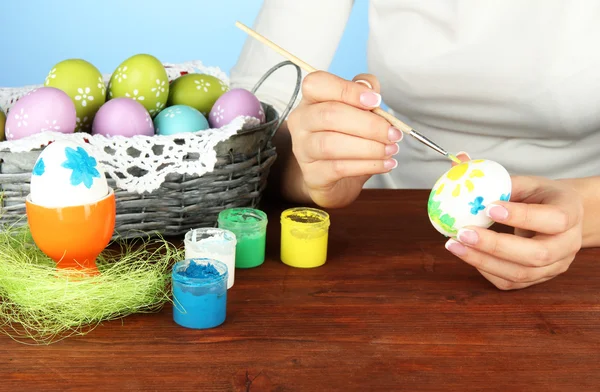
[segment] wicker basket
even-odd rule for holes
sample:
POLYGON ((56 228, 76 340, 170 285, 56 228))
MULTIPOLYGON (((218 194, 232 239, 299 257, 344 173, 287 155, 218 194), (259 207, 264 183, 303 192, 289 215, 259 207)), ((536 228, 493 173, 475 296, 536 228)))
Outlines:
MULTIPOLYGON (((267 183, 270 168, 278 156, 271 142, 272 137, 291 109, 299 93, 301 81, 301 72, 299 67, 289 61, 283 61, 272 68, 254 85, 253 92, 276 70, 287 65, 293 65, 297 71, 297 82, 291 98, 283 113, 279 114, 270 104, 262 103, 266 118, 266 122, 258 126, 241 130, 216 146, 217 162, 213 170, 201 176, 169 174, 158 190, 148 193, 129 192, 116 186, 116 181, 107 175, 109 186, 115 190, 117 209, 115 232, 113 238, 133 238, 158 234, 165 236, 181 236, 192 228, 216 226, 218 212, 233 207, 257 207, 267 183)), ((0 149, 0 190, 2 198, 0 224, 26 225, 25 199, 29 192, 29 183, 32 169, 41 151, 40 149, 24 153, 15 153, 0 149)), ((188 154, 185 159, 198 160, 198 154, 188 154)))

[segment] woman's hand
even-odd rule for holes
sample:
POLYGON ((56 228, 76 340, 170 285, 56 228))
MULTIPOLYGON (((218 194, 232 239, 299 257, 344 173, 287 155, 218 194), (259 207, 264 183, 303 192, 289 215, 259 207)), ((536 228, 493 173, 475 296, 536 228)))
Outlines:
POLYGON ((398 153, 399 148, 397 144, 402 138, 402 133, 370 110, 380 105, 379 84, 375 76, 363 74, 356 76, 351 82, 326 72, 318 71, 306 76, 302 84, 303 98, 297 108, 290 113, 287 122, 292 141, 292 150, 303 176, 303 191, 318 205, 331 208, 342 207, 349 204, 358 197, 364 184, 372 175, 389 172, 397 166, 397 161, 391 157, 398 153))
MULTIPOLYGON (((486 278, 498 288, 504 290, 519 289, 544 282, 566 272, 582 245, 583 202, 580 194, 566 183, 543 178, 514 176, 512 180, 512 193, 510 202, 497 202, 487 207, 485 213, 496 222, 514 227, 514 234, 497 233, 491 230, 477 227, 466 227, 458 232, 458 241, 451 239, 445 244, 448 250, 475 268, 486 278)), ((462 156, 461 160, 469 159, 462 156)))

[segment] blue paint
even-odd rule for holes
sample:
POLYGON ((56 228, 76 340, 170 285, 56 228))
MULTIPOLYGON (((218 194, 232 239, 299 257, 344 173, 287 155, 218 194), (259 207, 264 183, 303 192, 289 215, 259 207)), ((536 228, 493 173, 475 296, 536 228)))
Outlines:
POLYGON ((501 195, 500 200, 503 201, 509 201, 510 199, 511 193, 507 193, 509 194, 505 194, 501 195))
POLYGON ((173 318, 176 323, 184 327, 195 329, 202 329, 213 328, 222 324, 226 318, 227 288, 227 279, 228 273, 226 264, 217 260, 202 258, 195 258, 181 261, 175 264, 172 271, 173 318))
POLYGON ((471 211, 470 209, 471 214, 476 215, 481 211, 485 209, 485 206, 482 204, 484 199, 480 196, 477 196, 474 201, 469 203, 470 206, 472 206, 471 211))
POLYGON ((92 186, 94 177, 100 178, 100 174, 96 167, 97 165, 95 158, 89 156, 86 150, 81 147, 77 147, 77 151, 69 147, 65 147, 65 153, 67 160, 62 165, 62 167, 73 170, 70 179, 72 185, 75 186, 82 183, 89 189, 92 186))
POLYGON ((44 174, 45 170, 45 164, 43 160, 43 158, 39 158, 32 171, 33 175, 35 175, 40 176, 44 174))

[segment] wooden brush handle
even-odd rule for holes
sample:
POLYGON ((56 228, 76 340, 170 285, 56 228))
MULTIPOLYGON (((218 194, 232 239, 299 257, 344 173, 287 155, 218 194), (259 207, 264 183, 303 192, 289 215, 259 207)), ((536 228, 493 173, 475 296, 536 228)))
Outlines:
MULTIPOLYGON (((312 73, 318 70, 297 57, 279 46, 265 37, 238 21, 237 20, 236 26, 257 40, 268 46, 272 49, 292 62, 307 72, 312 73)), ((376 108, 372 110, 372 112, 384 118, 395 127, 407 134, 411 134, 414 130, 409 126, 398 119, 389 113, 380 108, 376 108)))

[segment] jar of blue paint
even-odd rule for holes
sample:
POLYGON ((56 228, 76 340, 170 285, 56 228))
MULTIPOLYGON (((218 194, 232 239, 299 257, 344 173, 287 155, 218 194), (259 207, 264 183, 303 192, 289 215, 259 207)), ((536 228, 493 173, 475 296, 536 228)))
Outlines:
POLYGON ((226 317, 227 289, 228 269, 226 264, 217 260, 205 258, 193 258, 177 262, 172 268, 173 319, 176 323, 186 328, 199 329, 205 329, 217 327, 225 321, 226 317))

